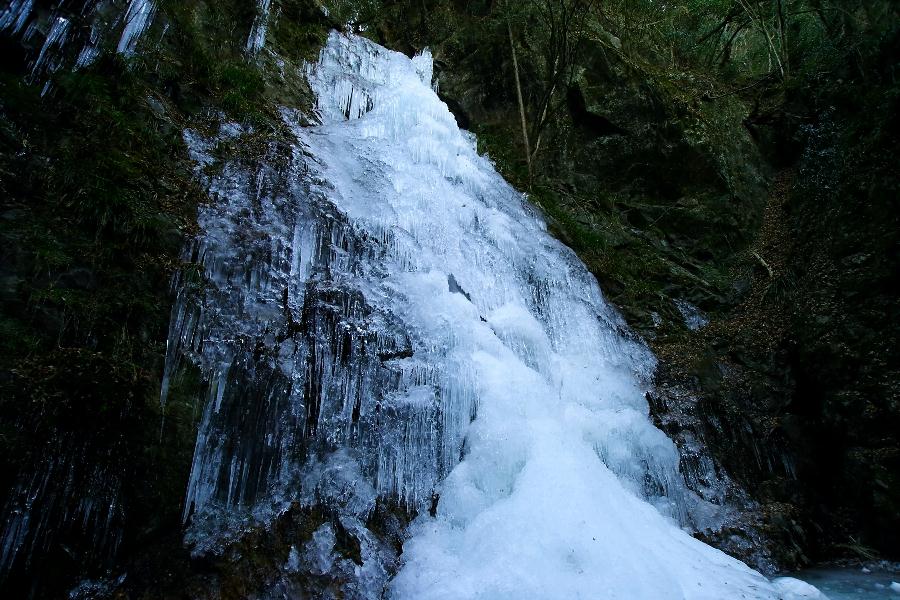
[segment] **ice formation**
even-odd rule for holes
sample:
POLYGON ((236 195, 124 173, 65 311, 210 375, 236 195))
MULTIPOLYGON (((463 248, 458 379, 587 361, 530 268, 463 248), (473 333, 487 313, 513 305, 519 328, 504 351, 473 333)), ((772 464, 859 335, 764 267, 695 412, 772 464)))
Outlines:
POLYGON ((127 56, 133 55, 142 36, 152 22, 156 9, 156 5, 154 0, 130 0, 124 19, 125 25, 119 42, 116 51, 120 54, 127 56))
POLYGON ((89 66, 95 62, 100 55, 101 51, 100 42, 101 44, 101 36, 100 29, 96 24, 92 24, 88 39, 77 57, 74 70, 82 69, 89 66))
POLYGON ((675 299, 675 305, 682 317, 687 328, 692 331, 697 331, 709 324, 708 317, 701 312, 699 308, 685 300, 675 299))
POLYGON ((779 577, 772 580, 773 585, 783 598, 790 600, 827 600, 829 599, 815 587, 805 582, 795 578, 787 577, 779 577))
POLYGON ((265 45, 265 41, 268 27, 268 22, 271 9, 271 0, 257 0, 257 14, 250 32, 247 43, 247 51, 251 54, 255 54, 261 50, 265 45))
POLYGON ((13 0, 0 14, 0 31, 9 30, 13 34, 17 34, 24 26, 32 12, 33 6, 33 0, 13 0))
MULTIPOLYGON (((363 540, 357 587, 347 597, 433 599, 485 598, 772 599, 782 597, 767 579, 738 561, 694 539, 685 531, 704 513, 682 482, 675 445, 650 423, 645 392, 655 364, 649 349, 633 337, 576 255, 548 234, 542 217, 493 168, 432 89, 432 61, 428 52, 411 59, 361 38, 333 33, 308 77, 318 99, 319 126, 301 127, 301 116, 285 109, 283 119, 295 140, 271 140, 255 154, 260 160, 238 159, 215 167, 216 145, 253 139, 254 132, 234 124, 221 125, 217 133, 185 132, 198 172, 218 201, 200 210, 201 232, 185 257, 201 265, 207 284, 199 289, 180 279, 170 332, 167 383, 185 358, 197 364, 209 384, 190 479, 186 515, 192 522, 190 538, 200 548, 248 524, 270 518, 292 502, 326 504, 339 512, 342 526, 363 540), (378 497, 394 498, 421 510, 403 550, 401 571, 389 584, 381 550, 362 525, 378 497)), ((328 524, 286 558, 286 569, 334 567, 334 532, 328 524)))
POLYGON ((55 68, 51 60, 57 58, 54 51, 59 51, 65 44, 70 28, 70 21, 62 16, 57 16, 54 19, 37 58, 34 63, 31 73, 33 78, 47 68, 51 69, 55 68))

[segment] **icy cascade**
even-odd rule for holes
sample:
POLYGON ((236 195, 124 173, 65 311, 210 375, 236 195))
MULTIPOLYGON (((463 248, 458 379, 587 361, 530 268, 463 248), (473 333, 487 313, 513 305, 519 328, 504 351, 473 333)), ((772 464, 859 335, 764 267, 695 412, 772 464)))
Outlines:
MULTIPOLYGON (((674 444, 650 423, 645 393, 655 360, 603 298, 595 280, 571 251, 547 234, 543 219, 495 172, 432 89, 432 61, 427 53, 411 59, 362 39, 334 34, 308 76, 318 99, 319 127, 301 127, 301 116, 284 110, 284 124, 291 134, 262 142, 256 132, 233 124, 220 125, 216 133, 185 132, 199 174, 218 201, 199 211, 201 231, 185 257, 201 265, 206 284, 195 289, 187 276, 177 283, 166 370, 170 382, 185 357, 199 367, 208 385, 186 502, 192 540, 200 551, 248 525, 269 520, 292 503, 325 505, 360 542, 361 565, 343 565, 359 582, 346 597, 379 598, 391 569, 389 553, 363 526, 379 498, 404 502, 420 511, 404 549, 402 569, 387 589, 394 598, 591 598, 666 599, 779 598, 771 583, 750 568, 689 536, 679 525, 695 525, 712 509, 683 488, 674 444), (214 156, 221 146, 247 147, 246 157, 218 164, 214 156)), ((325 524, 305 547, 285 557, 286 569, 337 569, 333 526, 325 524)))
MULTIPOLYGON (((436 517, 421 517, 404 548, 404 566, 390 588, 397 598, 569 598, 584 597, 671 598, 778 597, 766 579, 740 563, 690 537, 647 500, 668 512, 678 503, 677 453, 669 440, 649 423, 644 388, 654 365, 648 350, 627 336, 620 318, 605 302, 594 280, 572 252, 547 235, 544 222, 477 152, 472 139, 458 129, 452 115, 431 89, 431 59, 427 54, 411 60, 363 40, 333 35, 317 66, 309 74, 325 124, 307 137, 331 190, 326 193, 351 221, 388 242, 383 279, 372 282, 371 298, 386 297, 421 342, 407 361, 425 361, 473 387, 476 419, 444 443, 462 443, 459 462, 440 485, 436 517)), ((457 419, 452 411, 471 407, 442 406, 446 419, 457 419)))

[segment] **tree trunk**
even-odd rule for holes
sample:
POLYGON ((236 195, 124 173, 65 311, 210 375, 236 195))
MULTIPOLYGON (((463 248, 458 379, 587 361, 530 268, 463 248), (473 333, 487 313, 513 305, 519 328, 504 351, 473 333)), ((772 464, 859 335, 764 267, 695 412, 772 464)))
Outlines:
POLYGON ((738 0, 740 4, 753 22, 757 23, 762 31, 768 44, 770 59, 774 56, 776 62, 783 80, 786 72, 782 63, 781 55, 776 49, 771 35, 762 15, 757 15, 746 0, 738 0))
POLYGON ((779 23, 780 41, 782 56, 782 64, 785 72, 788 73, 790 69, 787 39, 786 22, 784 8, 783 4, 785 0, 776 0, 779 23))
POLYGON ((521 87, 518 66, 517 57, 512 29, 509 19, 507 17, 507 25, 509 40, 512 56, 517 97, 518 101, 524 145, 528 171, 528 184, 531 185, 533 177, 530 146, 528 136, 528 132, 526 115, 521 87))

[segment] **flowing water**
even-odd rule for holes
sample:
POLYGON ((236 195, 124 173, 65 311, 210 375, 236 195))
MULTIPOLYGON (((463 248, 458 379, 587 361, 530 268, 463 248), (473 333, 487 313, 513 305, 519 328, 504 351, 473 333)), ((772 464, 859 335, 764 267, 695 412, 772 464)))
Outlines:
POLYGON ((900 598, 900 571, 897 564, 867 568, 831 568, 811 569, 795 574, 796 577, 817 587, 828 600, 891 600, 900 598))

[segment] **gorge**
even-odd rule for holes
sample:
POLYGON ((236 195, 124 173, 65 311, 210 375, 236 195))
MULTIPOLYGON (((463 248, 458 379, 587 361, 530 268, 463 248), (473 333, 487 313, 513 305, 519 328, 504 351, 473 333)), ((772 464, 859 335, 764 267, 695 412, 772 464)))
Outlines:
MULTIPOLYGON (((774 573, 803 563, 802 528, 744 470, 731 464, 720 440, 731 432, 730 408, 703 409, 707 391, 672 374, 692 346, 673 346, 662 317, 645 306, 651 325, 645 328, 630 302, 616 306, 606 298, 564 201, 521 173, 488 129, 473 134, 458 127, 464 121, 487 121, 425 47, 405 55, 367 39, 358 23, 341 27, 345 14, 310 3, 252 2, 232 10, 135 0, 124 6, 103 2, 49 9, 12 1, 0 17, 0 25, 22 49, 27 71, 4 82, 4 112, 10 148, 4 174, 19 160, 29 173, 57 143, 73 152, 47 160, 49 182, 4 183, 14 198, 61 191, 62 213, 74 211, 73 240, 54 241, 48 250, 28 236, 45 228, 39 209, 7 209, 5 272, 10 283, 10 356, 21 355, 4 380, 5 443, 10 447, 0 561, 7 589, 31 597, 477 598, 817 598, 815 588, 774 573), (106 131, 118 148, 99 138, 95 156, 74 130, 54 142, 29 111, 55 101, 61 114, 106 131), (15 340, 16 311, 46 325, 57 340, 41 363, 41 341, 25 353, 15 340), (234 62, 209 62, 224 30, 236 51, 234 62), (91 299, 120 285, 109 306, 91 299), (33 290, 21 307, 13 300, 22 288, 33 290), (19 273, 38 273, 27 285, 19 273)), ((751 135, 728 139, 735 153, 706 168, 725 171, 736 194, 757 199, 768 176, 748 153, 751 135)), ((770 473, 797 481, 793 437, 761 439, 748 419, 735 461, 750 447, 770 473)), ((568 96, 551 92, 594 137, 575 154, 634 136, 633 128, 590 125, 589 97, 572 79, 568 96)), ((671 302, 673 321, 693 344, 719 325, 681 296, 671 302)), ((773 279, 774 254, 758 243, 746 251, 773 279)), ((688 156, 712 141, 703 138, 679 149, 688 156)), ((637 233, 648 224, 637 219, 626 227, 637 233)), ((760 230, 777 226, 766 211, 760 230)), ((693 186, 671 174, 667 185, 693 186)))

